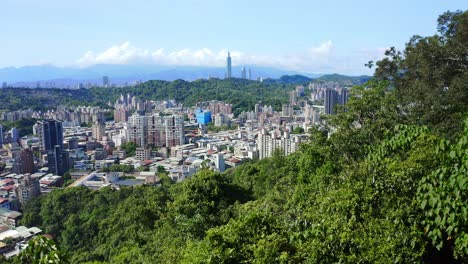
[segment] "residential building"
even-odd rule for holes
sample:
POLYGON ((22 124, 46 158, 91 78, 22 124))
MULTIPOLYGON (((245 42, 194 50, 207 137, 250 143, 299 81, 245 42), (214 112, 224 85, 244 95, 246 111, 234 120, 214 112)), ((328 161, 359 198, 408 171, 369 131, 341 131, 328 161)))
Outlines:
POLYGON ((325 92, 325 103, 324 101, 325 107, 325 114, 334 114, 335 112, 335 108, 338 103, 338 92, 334 89, 327 89, 325 92))
POLYGON ((122 123, 127 122, 130 115, 130 114, 129 110, 124 107, 120 107, 114 110, 114 122, 117 123, 121 122, 122 123))
POLYGON ((31 199, 36 197, 40 195, 40 188, 39 179, 37 178, 31 177, 31 174, 26 174, 18 180, 18 181, 16 190, 19 201, 22 206, 25 206, 31 199))
POLYGON ((145 147, 147 142, 146 140, 147 138, 147 127, 146 116, 140 115, 138 113, 134 113, 131 117, 130 115, 127 126, 127 142, 134 142, 137 146, 141 147, 145 147))
POLYGON ((142 147, 138 147, 140 148, 137 148, 135 153, 136 159, 142 161, 149 160, 151 157, 151 149, 147 149, 142 147))
POLYGON ((166 142, 166 147, 173 147, 179 145, 185 144, 184 122, 183 118, 184 117, 176 115, 172 115, 174 116, 168 116, 164 117, 165 130, 166 142))
POLYGON ((97 140, 98 141, 102 141, 105 135, 105 124, 103 123, 96 122, 93 124, 92 131, 93 138, 97 140))
POLYGON ((154 147, 158 147, 165 146, 166 144, 166 132, 165 123, 163 117, 158 114, 160 113, 156 113, 152 115, 147 117, 148 140, 148 144, 154 147))

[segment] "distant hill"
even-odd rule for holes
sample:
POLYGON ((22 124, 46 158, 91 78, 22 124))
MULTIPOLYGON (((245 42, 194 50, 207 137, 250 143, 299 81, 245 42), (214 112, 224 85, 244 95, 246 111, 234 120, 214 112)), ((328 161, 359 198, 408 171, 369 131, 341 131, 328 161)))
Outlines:
MULTIPOLYGON (((223 79, 225 76, 226 69, 222 67, 188 66, 171 66, 149 65, 115 65, 101 64, 84 68, 74 67, 59 67, 51 65, 28 66, 16 68, 11 67, 0 69, 0 83, 7 82, 10 87, 36 87, 38 83, 40 87, 71 88, 79 85, 88 83, 96 85, 102 85, 102 76, 108 76, 111 83, 117 85, 132 84, 138 81, 158 80, 173 81, 179 79, 190 81, 201 79, 207 79, 211 77, 223 79)), ((250 67, 252 74, 252 80, 272 78, 274 79, 279 78, 283 75, 294 75, 298 74, 297 72, 267 67, 253 66, 245 66, 248 70, 250 67)), ((232 69, 233 77, 241 77, 241 66, 236 66, 232 69)), ((319 74, 307 73, 307 77, 319 77, 319 74)))
POLYGON ((223 79, 214 78, 209 80, 201 79, 190 82, 183 80, 168 81, 156 80, 148 81, 135 86, 119 87, 112 88, 94 87, 87 89, 29 88, 8 88, 0 89, 0 97, 3 101, 0 105, 0 110, 14 110, 30 108, 36 110, 47 110, 61 105, 76 106, 84 104, 105 107, 108 102, 113 102, 123 94, 131 94, 142 100, 163 100, 174 99, 178 102, 183 102, 185 106, 192 106, 199 102, 213 100, 220 100, 232 104, 236 114, 242 111, 252 111, 256 103, 261 102, 267 105, 271 105, 275 110, 280 110, 282 104, 288 101, 287 91, 294 89, 294 85, 286 85, 274 83, 267 83, 237 78, 223 79))
POLYGON ((357 76, 349 76, 337 74, 327 74, 329 75, 324 75, 319 77, 315 79, 316 81, 333 82, 343 83, 344 82, 349 82, 352 84, 359 84, 363 83, 367 81, 372 77, 370 76, 365 75, 357 76))
POLYGON ((284 75, 277 79, 273 79, 269 78, 265 80, 264 81, 264 82, 269 83, 288 84, 305 84, 310 83, 313 79, 306 76, 300 75, 284 75))

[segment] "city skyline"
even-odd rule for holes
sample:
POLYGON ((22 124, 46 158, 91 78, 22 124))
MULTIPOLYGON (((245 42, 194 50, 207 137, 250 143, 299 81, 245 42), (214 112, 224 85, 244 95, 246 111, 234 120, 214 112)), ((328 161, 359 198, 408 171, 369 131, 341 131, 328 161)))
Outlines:
POLYGON ((358 4, 339 1, 320 3, 313 1, 293 1, 286 6, 282 2, 258 1, 254 3, 243 1, 233 5, 217 1, 179 1, 174 3, 134 1, 130 3, 119 1, 83 1, 72 3, 57 1, 45 1, 37 2, 29 0, 15 1, 8 0, 0 2, 0 9, 6 10, 0 23, 5 39, 2 43, 0 67, 50 64, 60 66, 84 67, 99 64, 150 64, 182 66, 220 66, 224 65, 227 51, 231 51, 234 66, 242 65, 273 66, 283 69, 304 72, 355 74, 371 74, 371 70, 363 66, 367 61, 380 59, 385 49, 392 46, 401 49, 408 38, 414 34, 431 35, 436 34, 435 17, 447 10, 467 9, 468 3, 459 1, 434 3, 429 4, 421 1, 404 2, 399 0, 385 7, 374 1, 365 1, 358 4))

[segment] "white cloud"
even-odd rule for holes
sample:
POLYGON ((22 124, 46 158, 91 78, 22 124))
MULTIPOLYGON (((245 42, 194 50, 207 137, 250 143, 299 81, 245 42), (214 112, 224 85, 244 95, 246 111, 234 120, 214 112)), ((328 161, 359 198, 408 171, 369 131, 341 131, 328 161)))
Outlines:
MULTIPOLYGON (((366 71, 362 65, 358 65, 353 60, 361 62, 367 59, 375 59, 377 53, 383 53, 380 48, 372 50, 368 49, 359 50, 356 54, 348 56, 343 63, 343 58, 339 58, 335 52, 333 42, 329 40, 299 52, 274 56, 268 55, 257 55, 249 54, 236 50, 230 50, 233 65, 249 65, 266 66, 306 72, 350 72, 354 70, 358 72, 366 71)), ((162 65, 187 66, 214 66, 221 67, 225 65, 228 49, 212 50, 208 48, 194 49, 185 49, 168 51, 164 49, 160 48, 153 51, 136 47, 128 41, 118 45, 113 46, 99 53, 88 51, 80 58, 75 62, 80 66, 88 66, 96 64, 134 64, 141 63, 162 65)))

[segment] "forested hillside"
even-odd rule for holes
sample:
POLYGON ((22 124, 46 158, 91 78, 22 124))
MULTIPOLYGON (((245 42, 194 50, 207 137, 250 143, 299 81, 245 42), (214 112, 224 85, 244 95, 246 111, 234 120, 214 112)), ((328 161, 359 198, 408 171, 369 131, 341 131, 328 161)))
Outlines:
POLYGON ((41 88, 36 89, 22 88, 10 88, 0 89, 0 97, 1 99, 0 110, 14 110, 31 108, 35 110, 44 110, 53 108, 59 105, 64 105, 75 106, 84 104, 101 106, 105 107, 108 102, 113 102, 120 97, 120 95, 128 93, 134 95, 138 98, 146 100, 165 100, 174 99, 178 102, 182 102, 187 106, 192 106, 198 102, 210 100, 221 100, 233 104, 233 108, 239 111, 249 111, 253 109, 255 104, 260 101, 268 105, 272 105, 275 109, 280 110, 282 104, 288 102, 287 92, 296 86, 289 84, 289 85, 278 83, 265 83, 233 78, 224 80, 215 79, 205 80, 199 80, 191 82, 180 80, 171 82, 155 80, 146 82, 133 87, 111 88, 106 88, 98 87, 87 89, 76 89, 78 90, 41 88))
MULTIPOLYGON (((74 188, 55 191, 30 203, 25 212, 22 225, 38 226, 54 236, 60 250, 71 263, 413 263, 468 263, 468 11, 443 14, 439 20, 439 35, 412 38, 403 52, 390 49, 385 59, 379 62, 373 80, 352 89, 349 104, 328 120, 328 127, 311 131, 311 141, 294 154, 285 157, 277 153, 271 158, 249 163, 222 174, 204 170, 189 180, 174 185, 164 177, 161 187, 144 186, 117 191, 109 189, 94 191, 83 188, 74 188)), ((177 93, 168 95, 161 91, 161 96, 183 96, 177 93)))

